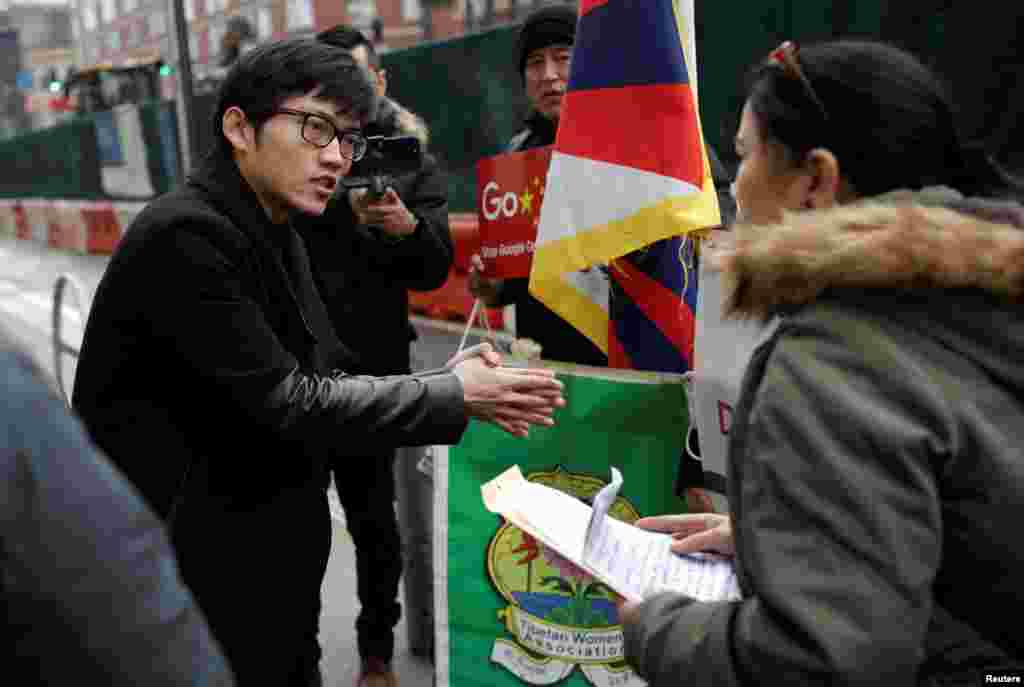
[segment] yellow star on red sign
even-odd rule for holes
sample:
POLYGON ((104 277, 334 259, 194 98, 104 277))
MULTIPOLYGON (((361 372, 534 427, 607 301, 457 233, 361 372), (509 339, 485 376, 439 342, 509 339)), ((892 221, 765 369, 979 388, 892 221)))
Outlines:
POLYGON ((534 196, 527 190, 519 195, 521 214, 527 214, 532 212, 532 208, 534 196))

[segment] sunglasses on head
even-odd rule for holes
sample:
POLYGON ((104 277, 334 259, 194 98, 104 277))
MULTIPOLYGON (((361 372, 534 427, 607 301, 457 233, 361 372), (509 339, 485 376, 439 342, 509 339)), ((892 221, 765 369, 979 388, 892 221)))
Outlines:
POLYGON ((768 62, 779 66, 786 75, 799 81, 807 94, 818 108, 825 120, 828 120, 828 114, 823 102, 819 97, 798 62, 798 55, 799 49, 796 43, 792 41, 785 41, 768 55, 768 62))

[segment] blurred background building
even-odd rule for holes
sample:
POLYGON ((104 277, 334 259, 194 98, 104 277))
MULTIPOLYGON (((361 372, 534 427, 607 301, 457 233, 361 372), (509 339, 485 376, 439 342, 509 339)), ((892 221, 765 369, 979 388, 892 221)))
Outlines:
POLYGON ((46 126, 54 121, 59 114, 48 107, 51 92, 51 84, 61 82, 76 59, 73 48, 72 11, 65 0, 27 0, 23 2, 0 0, 0 135, 28 126, 46 126))
MULTIPOLYGON (((488 101, 478 119, 487 120, 497 108, 522 105, 514 70, 496 71, 513 49, 502 29, 446 51, 439 42, 512 24, 538 5, 575 0, 0 0, 0 139, 14 131, 40 128, 66 115, 57 97, 72 65, 78 70, 104 64, 119 66, 163 61, 156 90, 165 101, 179 93, 173 3, 182 2, 196 95, 210 94, 231 58, 255 44, 287 36, 309 34, 343 22, 355 25, 373 39, 393 70, 393 84, 418 110, 429 111, 439 93, 465 107, 488 101), (440 71, 426 63, 447 60, 440 71)), ((697 3, 696 39, 701 57, 698 63, 705 136, 719 143, 719 154, 730 164, 731 146, 743 70, 783 39, 798 37, 804 42, 841 36, 872 36, 912 49, 948 80, 961 113, 965 138, 986 140, 991 150, 1018 169, 1024 168, 1024 153, 1019 143, 1024 125, 1024 91, 1020 87, 1024 49, 1024 11, 1019 4, 982 0, 972 3, 935 0, 772 0, 753 4, 737 14, 735 3, 697 3)), ((463 116, 462 110, 447 107, 438 109, 434 128, 463 116)), ((133 102, 131 97, 112 94, 105 106, 133 102)), ((470 128, 468 120, 457 127, 460 132, 470 128)), ((453 141, 466 144, 461 132, 453 141)))
MULTIPOLYGON (((163 60, 168 65, 160 92, 171 99, 176 91, 175 48, 172 0, 0 0, 0 137, 19 129, 43 127, 53 123, 63 115, 57 95, 71 70, 103 64, 122 66, 163 60)), ((441 40, 514 22, 543 1, 537 0, 183 0, 194 76, 198 90, 213 83, 239 50, 271 39, 313 33, 345 21, 364 31, 382 52, 409 47, 425 41, 441 40)))
MULTIPOLYGON (((444 39, 514 21, 540 2, 529 0, 183 0, 186 18, 189 23, 190 53, 199 78, 204 68, 218 65, 231 17, 243 17, 251 31, 251 40, 258 42, 315 32, 345 21, 361 29, 385 50, 408 47, 424 40, 444 39)), ((116 63, 172 55, 173 24, 168 0, 68 0, 76 31, 75 40, 79 62, 84 65, 106 62, 116 63)))
MULTIPOLYGON (((60 101, 61 87, 73 72, 99 65, 125 66, 163 61, 167 66, 161 72, 160 94, 167 100, 176 96, 176 47, 172 0, 0 0, 0 139, 18 131, 49 126, 67 114, 60 101)), ((381 52, 409 47, 425 41, 442 40, 514 22, 546 0, 183 0, 196 92, 212 90, 223 70, 240 51, 267 40, 313 33, 345 21, 364 31, 381 52)))

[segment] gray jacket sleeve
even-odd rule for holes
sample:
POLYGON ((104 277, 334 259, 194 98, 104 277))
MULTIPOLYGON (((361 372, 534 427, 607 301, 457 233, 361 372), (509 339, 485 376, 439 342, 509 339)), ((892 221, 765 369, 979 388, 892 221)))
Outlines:
POLYGON ((952 414, 925 357, 908 352, 893 326, 822 305, 779 328, 773 341, 757 351, 747 373, 730 440, 731 499, 738 567, 746 598, 740 603, 704 604, 669 595, 651 599, 642 605, 642 621, 626 630, 630 658, 652 685, 735 685, 774 684, 915 685, 933 605, 931 588, 942 554, 941 505, 931 461, 949 447, 952 414))
POLYGON ((234 685, 232 674, 198 607, 181 580, 164 528, 131 486, 89 442, 80 424, 38 378, 36 370, 24 355, 0 352, 0 368, 4 372, 0 457, 0 568, 8 622, 13 628, 15 660, 44 684, 148 685, 161 686, 234 685))

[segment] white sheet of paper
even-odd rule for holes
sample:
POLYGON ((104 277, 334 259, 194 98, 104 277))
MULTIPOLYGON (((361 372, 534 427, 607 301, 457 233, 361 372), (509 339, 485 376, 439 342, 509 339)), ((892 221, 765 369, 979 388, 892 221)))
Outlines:
POLYGON ((583 560, 587 567, 603 574, 622 585, 620 592, 624 596, 642 599, 663 591, 680 592, 700 601, 709 601, 741 598, 738 583, 732 564, 728 560, 704 556, 680 556, 671 551, 671 535, 643 530, 607 515, 622 485, 622 474, 612 466, 612 480, 596 495, 584 549, 583 560))
POLYGON ((604 532, 603 526, 609 512, 618 495, 623 481, 621 474, 618 469, 611 466, 612 480, 595 495, 592 511, 588 525, 585 546, 585 550, 593 549, 596 543, 596 539, 604 532))
POLYGON ((622 477, 617 469, 612 468, 612 481, 595 496, 593 509, 568 494, 544 485, 526 481, 518 467, 513 467, 482 487, 485 504, 493 512, 500 513, 519 527, 583 568, 629 600, 638 601, 660 592, 669 591, 683 594, 700 601, 733 600, 742 598, 731 561, 714 556, 695 555, 682 557, 671 552, 671 535, 643 530, 607 515, 622 485, 622 477))
POLYGON ((703 556, 676 555, 671 550, 671 535, 646 531, 612 518, 605 518, 603 526, 596 528, 591 547, 584 552, 584 561, 587 567, 614 581, 613 587, 625 597, 640 600, 661 592, 671 591, 684 594, 699 601, 731 600, 740 598, 739 586, 732 564, 728 560, 703 556))

